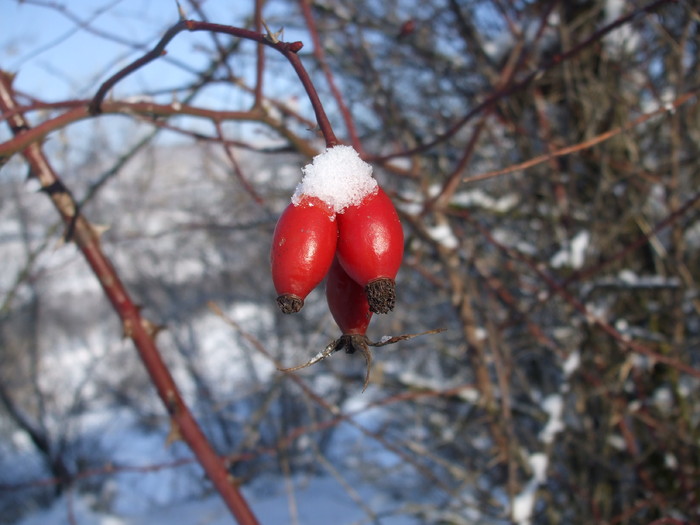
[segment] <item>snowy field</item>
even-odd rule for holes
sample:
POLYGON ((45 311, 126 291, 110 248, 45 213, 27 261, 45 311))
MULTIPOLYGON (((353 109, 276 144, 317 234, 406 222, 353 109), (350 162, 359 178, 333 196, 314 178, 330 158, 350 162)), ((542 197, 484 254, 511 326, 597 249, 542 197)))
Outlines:
MULTIPOLYGON (((267 495, 257 495, 253 489, 243 491, 253 511, 262 525, 290 524, 309 525, 345 525, 373 523, 368 516, 335 480, 326 478, 312 478, 295 480, 268 480, 267 495)), ((176 501, 137 512, 109 513, 93 510, 91 498, 82 496, 64 496, 56 501, 50 509, 38 512, 21 521, 17 525, 214 525, 232 524, 234 520, 228 510, 216 495, 192 501, 176 501)), ((373 508, 376 515, 381 516, 381 523, 388 525, 419 525, 419 521, 405 517, 382 516, 384 507, 390 511, 395 508, 395 503, 369 491, 358 491, 357 495, 365 498, 365 503, 373 508)), ((128 508, 128 500, 123 503, 128 508)))

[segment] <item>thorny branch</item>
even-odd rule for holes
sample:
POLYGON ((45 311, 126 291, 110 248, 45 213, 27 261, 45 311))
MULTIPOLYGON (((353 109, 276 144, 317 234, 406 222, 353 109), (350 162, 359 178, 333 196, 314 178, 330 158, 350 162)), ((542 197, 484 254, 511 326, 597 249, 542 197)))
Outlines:
MULTIPOLYGON (((155 340, 159 328, 142 316, 139 307, 134 303, 112 264, 102 251, 98 232, 81 213, 74 198, 53 169, 38 143, 33 142, 22 153, 31 169, 31 176, 37 179, 60 215, 68 231, 96 276, 122 323, 124 335, 132 340, 172 420, 174 435, 184 440, 191 449, 232 513, 241 525, 245 524, 254 525, 257 520, 229 474, 224 464, 213 449, 186 405, 173 378, 161 356, 155 340)), ((6 121, 13 134, 20 135, 30 128, 22 113, 15 111, 17 107, 12 90, 12 75, 0 71, 0 109, 5 113, 14 112, 6 121)))

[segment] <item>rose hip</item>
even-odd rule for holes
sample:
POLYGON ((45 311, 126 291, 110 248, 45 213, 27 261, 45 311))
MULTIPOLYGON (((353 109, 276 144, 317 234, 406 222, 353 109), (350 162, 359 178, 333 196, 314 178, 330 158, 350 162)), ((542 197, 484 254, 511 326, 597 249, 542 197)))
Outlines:
POLYGON ((369 195, 357 206, 349 206, 344 212, 337 215, 339 237, 338 238, 337 252, 340 263, 350 277, 363 287, 367 296, 370 310, 375 313, 387 313, 394 308, 396 299, 394 280, 401 264, 403 253, 403 230, 397 213, 390 199, 382 189, 378 188, 376 192, 369 195))
POLYGON ((304 300, 311 290, 321 282, 331 265, 336 249, 338 235, 334 212, 322 201, 316 197, 302 197, 298 204, 291 203, 281 215, 275 228, 270 256, 273 282, 278 295, 277 302, 283 313, 295 313, 302 309, 304 300))

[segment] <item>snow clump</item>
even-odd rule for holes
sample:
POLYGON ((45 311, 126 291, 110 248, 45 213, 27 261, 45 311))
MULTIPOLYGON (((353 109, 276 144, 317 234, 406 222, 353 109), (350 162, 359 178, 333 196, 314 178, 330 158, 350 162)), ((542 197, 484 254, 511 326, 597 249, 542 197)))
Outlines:
POLYGON ((372 166, 362 160, 356 150, 350 146, 339 145, 327 149, 322 153, 314 157, 312 162, 301 169, 304 175, 301 182, 297 186, 292 198, 292 203, 298 205, 301 200, 302 196, 316 197, 326 203, 337 213, 342 213, 348 206, 359 205, 365 197, 377 191, 378 183, 372 176, 372 166))

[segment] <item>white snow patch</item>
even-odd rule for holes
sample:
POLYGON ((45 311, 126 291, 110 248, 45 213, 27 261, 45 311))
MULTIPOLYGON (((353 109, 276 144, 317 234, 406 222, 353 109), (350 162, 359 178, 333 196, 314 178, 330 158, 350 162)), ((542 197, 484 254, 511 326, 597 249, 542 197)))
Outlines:
POLYGON ((483 327, 475 327, 474 332, 475 338, 479 341, 486 341, 489 335, 487 330, 483 327))
POLYGON ((606 440, 609 445, 616 450, 621 451, 625 451, 627 448, 625 441, 623 437, 617 434, 613 435, 609 435, 606 440))
POLYGON ((653 398, 653 402, 657 409, 663 413, 667 413, 672 410, 673 406, 673 395, 671 391, 668 387, 660 387, 654 391, 653 398))
POLYGON ((438 378, 432 378, 417 374, 411 371, 407 371, 400 373, 398 377, 400 382, 404 385, 409 386, 414 389, 420 389, 438 391, 440 391, 448 386, 438 378))
POLYGON ((426 229, 429 236, 438 243, 448 249, 456 249, 459 245, 459 241, 450 227, 446 222, 445 224, 437 225, 426 229))
POLYGON ((562 418, 564 404, 562 396, 559 394, 552 394, 545 398, 542 404, 542 409, 550 416, 545 427, 540 433, 539 437, 541 441, 548 444, 552 443, 556 435, 565 428, 562 418))
POLYGON ((507 229, 495 228, 492 232, 493 239, 498 243, 506 247, 515 249, 525 254, 536 255, 538 252, 537 248, 532 244, 526 241, 522 240, 521 235, 507 229))
POLYGON ((476 404, 479 400, 481 396, 480 392, 475 388, 466 388, 459 391, 457 395, 459 398, 464 400, 469 403, 476 404))
POLYGON ((513 36, 510 31, 503 31, 495 38, 491 38, 483 43, 483 49, 490 58, 495 61, 501 61, 510 51, 514 44, 513 40, 514 40, 513 36))
POLYGON ((546 481, 546 470, 548 466, 548 458, 546 454, 542 453, 533 453, 529 458, 529 464, 532 469, 533 473, 533 479, 537 481, 538 483, 542 483, 546 481))
POLYGON ((670 452, 667 452, 664 457, 664 463, 669 469, 673 469, 674 470, 678 468, 678 460, 674 454, 670 452))
POLYGON ((581 358, 580 353, 578 350, 571 352, 563 364, 562 369, 566 377, 569 378, 579 367, 581 363, 581 358))
POLYGON ((423 203, 418 199, 410 201, 405 200, 396 203, 396 207, 408 215, 415 216, 419 215, 423 211, 424 207, 423 203))
POLYGON ((546 480, 546 471, 548 464, 548 459, 546 455, 542 453, 532 453, 528 460, 533 473, 532 477, 526 484, 523 489, 513 500, 512 515, 513 521, 519 525, 527 525, 531 523, 532 515, 536 500, 536 493, 538 486, 546 480))
POLYGON ((553 267, 558 268, 566 266, 576 269, 580 269, 583 265, 585 261, 585 253, 590 243, 590 236, 589 232, 584 230, 575 235, 565 248, 556 253, 551 259, 550 263, 553 267))
POLYGON ((637 275, 632 271, 628 269, 624 269, 619 272, 618 276, 621 281, 626 284, 636 284, 638 280, 637 275))
MULTIPOLYGON (((603 39, 606 48, 611 55, 618 57, 621 55, 631 53, 639 48, 641 40, 639 32, 635 31, 633 26, 628 22, 605 35, 603 39)), ((624 16, 625 0, 607 0, 605 7, 605 23, 609 24, 624 16)))
MULTIPOLYGON (((245 384, 252 380, 259 381, 269 380, 272 375, 276 373, 276 369, 273 363, 263 355, 257 352, 250 353, 245 345, 241 345, 231 328, 216 315, 210 314, 197 318, 195 324, 201 350, 200 367, 206 371, 212 379, 222 385, 245 384), (256 378, 251 374, 251 370, 242 357, 245 352, 249 353, 248 360, 253 366, 256 378)), ((223 308, 227 317, 232 319, 253 333, 260 333, 269 332, 274 325, 274 318, 269 309, 252 302, 237 302, 223 308)), ((185 381, 186 375, 181 381, 185 381)), ((226 390, 223 386, 222 391, 226 390)))
POLYGON ((359 205, 365 197, 377 191, 378 185, 376 181, 372 176, 372 166, 361 159, 354 148, 347 146, 335 146, 314 157, 312 162, 301 169, 304 175, 300 184, 298 184, 292 198, 292 202, 297 206, 304 195, 318 198, 332 207, 335 213, 342 213, 348 206, 359 205))
POLYGON ((452 204, 468 207, 479 207, 501 213, 508 212, 518 204, 520 198, 515 194, 510 194, 504 195, 498 198, 495 198, 480 189, 472 189, 474 190, 460 192, 454 195, 452 200, 452 204))
POLYGON ((586 231, 580 231, 571 242, 571 264, 573 268, 580 268, 583 266, 585 258, 585 252, 590 242, 590 234, 586 231))

